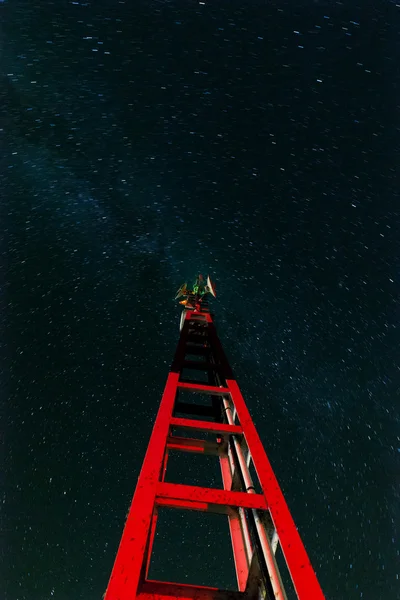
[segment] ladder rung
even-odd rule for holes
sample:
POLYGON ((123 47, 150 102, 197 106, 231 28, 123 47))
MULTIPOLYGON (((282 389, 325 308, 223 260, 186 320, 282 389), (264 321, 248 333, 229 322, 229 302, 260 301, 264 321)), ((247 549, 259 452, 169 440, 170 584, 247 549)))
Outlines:
POLYGON ((150 580, 146 580, 141 584, 140 593, 136 595, 137 600, 145 600, 164 599, 195 600, 243 600, 243 593, 238 591, 225 590, 221 590, 217 588, 202 586, 198 586, 150 580))
POLYGON ((229 388, 213 386, 198 384, 190 383, 178 382, 177 387, 180 389, 186 389, 190 391, 197 392, 214 395, 223 395, 230 394, 229 388))
POLYGON ((198 384, 205 385, 209 385, 204 382, 203 383, 199 377, 194 379, 187 377, 183 377, 181 372, 179 379, 180 384, 181 383, 185 383, 190 385, 192 384, 196 385, 198 384))
POLYGON ((170 422, 171 426, 200 431, 200 430, 207 431, 214 433, 237 435, 242 435, 243 431, 241 427, 236 425, 231 425, 223 423, 219 423, 181 418, 171 417, 170 422))
POLYGON ((156 498, 156 505, 162 506, 220 513, 229 514, 229 507, 240 507, 248 509, 252 509, 267 510, 267 504, 263 495, 259 494, 252 494, 244 492, 232 492, 227 490, 161 482, 157 483, 156 498))
POLYGON ((225 455, 227 451, 227 444, 223 443, 218 443, 214 441, 174 436, 168 436, 167 441, 167 450, 175 450, 208 455, 214 455, 218 456, 225 455))

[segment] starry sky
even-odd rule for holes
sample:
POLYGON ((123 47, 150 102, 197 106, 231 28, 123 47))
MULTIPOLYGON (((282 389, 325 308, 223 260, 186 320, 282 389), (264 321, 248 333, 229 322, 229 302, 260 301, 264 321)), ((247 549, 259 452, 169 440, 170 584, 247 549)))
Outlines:
MULTIPOLYGON (((1 576, 4 600, 96 600, 104 593, 179 334, 179 307, 173 300, 177 287, 200 271, 216 279, 218 298, 212 301, 218 331, 327 599, 397 600, 400 596, 399 526, 400 518, 399 311, 400 235, 398 179, 399 141, 399 5, 392 1, 330 0, 221 0, 49 1, 5 0, 0 3, 1 394, 3 445, 1 576)), ((172 512, 160 515, 151 570, 152 577, 225 587, 235 585, 227 524, 221 516, 172 512)), ((180 462, 175 457, 166 480, 219 487, 218 465, 203 456, 180 462)))

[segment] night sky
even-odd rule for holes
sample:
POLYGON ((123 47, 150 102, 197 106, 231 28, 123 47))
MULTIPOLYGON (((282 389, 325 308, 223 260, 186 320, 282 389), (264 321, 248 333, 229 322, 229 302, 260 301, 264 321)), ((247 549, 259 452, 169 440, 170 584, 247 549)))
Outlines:
MULTIPOLYGON (((1 377, 3 489, 0 596, 6 600, 96 600, 104 593, 179 335, 180 306, 173 300, 177 288, 200 272, 216 279, 218 298, 211 301, 218 332, 327 599, 399 600, 400 447, 399 292, 400 258, 399 171, 400 6, 393 1, 253 0, 145 0, 88 2, 7 0, 0 2, 0 127, 1 377)), ((171 512, 161 516, 151 573, 153 577, 226 587, 235 585, 227 522, 221 516, 171 512)), ((205 457, 186 457, 171 464, 166 480, 219 487, 218 465, 205 457)))

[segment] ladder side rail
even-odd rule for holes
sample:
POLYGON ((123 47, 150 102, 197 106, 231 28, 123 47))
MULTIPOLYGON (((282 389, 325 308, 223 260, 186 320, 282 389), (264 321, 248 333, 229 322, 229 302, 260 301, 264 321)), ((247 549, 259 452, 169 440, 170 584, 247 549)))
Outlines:
POLYGON ((251 454, 256 472, 266 499, 268 508, 277 533, 282 551, 299 600, 324 600, 324 596, 286 502, 266 453, 236 381, 234 379, 226 381, 237 412, 240 424, 243 429, 247 445, 251 454))
POLYGON ((164 463, 164 456, 176 394, 179 375, 178 373, 170 373, 168 377, 150 440, 126 522, 108 585, 105 594, 105 600, 123 600, 134 599, 138 593, 144 562, 147 557, 149 542, 149 536, 155 503, 156 493, 164 463))
MULTIPOLYGON (((252 509, 253 518, 262 552, 266 565, 274 596, 278 600, 287 600, 287 598, 272 548, 262 522, 257 511, 252 509)), ((255 494, 253 482, 247 466, 246 461, 240 443, 234 434, 231 438, 233 442, 238 461, 237 468, 240 469, 240 473, 244 484, 244 492, 255 494)), ((230 410, 225 410, 226 417, 230 425, 233 425, 234 420, 230 410)), ((226 409, 230 408, 228 400, 224 397, 223 401, 226 409)))

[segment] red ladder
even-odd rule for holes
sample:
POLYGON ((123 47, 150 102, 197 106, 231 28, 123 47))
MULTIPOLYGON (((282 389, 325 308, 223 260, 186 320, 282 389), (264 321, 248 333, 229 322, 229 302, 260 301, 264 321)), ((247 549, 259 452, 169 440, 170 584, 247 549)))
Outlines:
POLYGON ((276 549, 280 546, 298 598, 302 600, 319 600, 324 598, 319 584, 262 444, 216 333, 211 315, 205 302, 199 310, 183 310, 181 321, 181 335, 165 388, 106 592, 104 600, 170 600, 175 597, 184 600, 255 600, 259 598, 283 600, 287 598, 275 557, 276 549), (225 513, 228 518, 238 586, 238 591, 222 590, 216 588, 151 580, 147 579, 159 507, 225 513), (167 483, 164 479, 170 451, 194 452, 214 455, 219 458, 224 489, 218 489, 167 483), (210 405, 179 402, 179 390, 210 396, 210 405), (183 372, 186 368, 196 372, 201 371, 208 373, 208 385, 183 378, 183 372), (212 439, 200 439, 178 436, 179 430, 208 432, 212 439), (252 460, 262 493, 256 493, 249 469, 252 460), (177 418, 176 414, 182 414, 189 418, 177 418))

